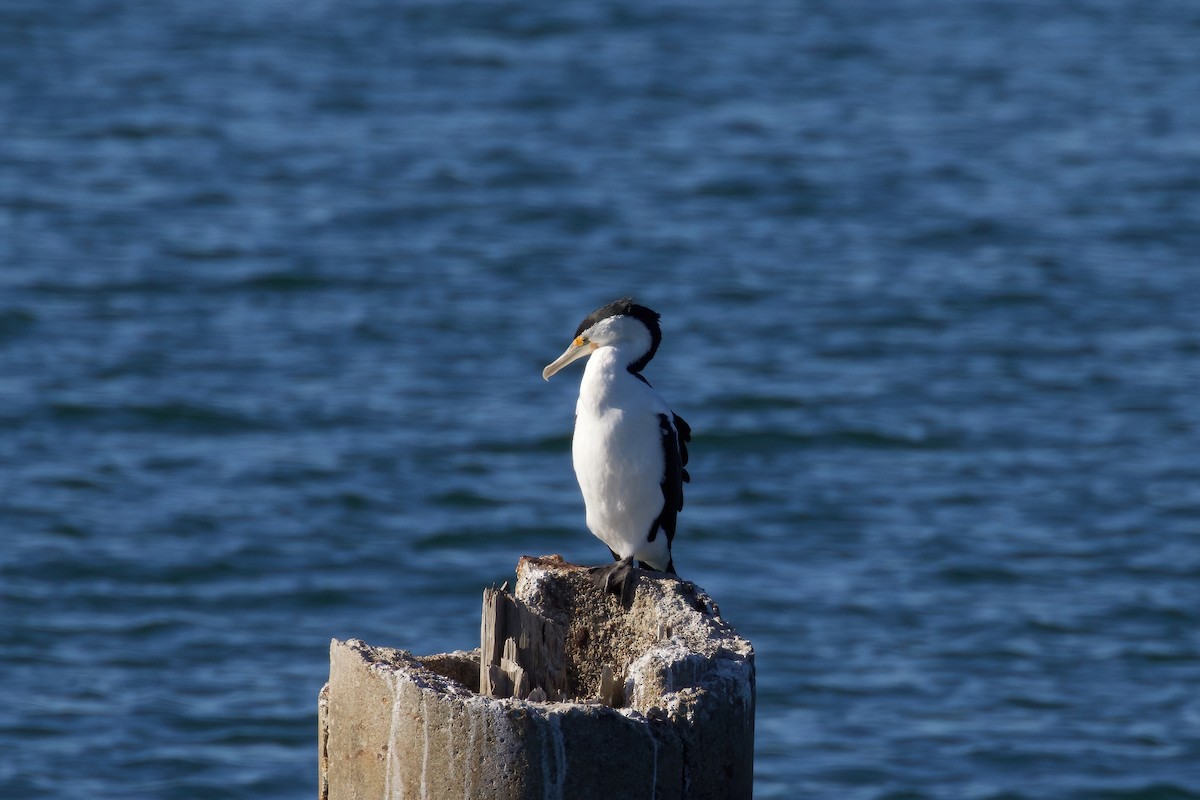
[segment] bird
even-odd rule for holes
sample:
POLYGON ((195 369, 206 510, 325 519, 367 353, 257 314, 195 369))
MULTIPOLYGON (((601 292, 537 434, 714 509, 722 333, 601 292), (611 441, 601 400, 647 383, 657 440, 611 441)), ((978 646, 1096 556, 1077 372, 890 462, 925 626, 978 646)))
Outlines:
POLYGON ((687 466, 691 426, 676 414, 642 374, 663 340, 658 313, 625 297, 597 308, 581 321, 568 348, 541 372, 546 381, 570 363, 589 356, 580 384, 572 443, 572 463, 584 501, 587 528, 606 545, 616 563, 593 569, 593 577, 602 588, 631 600, 633 566, 676 575, 672 552, 678 514, 683 508, 683 483, 691 481, 687 466))

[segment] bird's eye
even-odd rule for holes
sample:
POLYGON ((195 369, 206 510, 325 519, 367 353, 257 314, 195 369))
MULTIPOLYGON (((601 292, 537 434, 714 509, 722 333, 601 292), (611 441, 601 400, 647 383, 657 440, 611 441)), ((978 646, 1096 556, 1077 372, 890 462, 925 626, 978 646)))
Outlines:
POLYGON ((589 343, 589 339, 586 337, 581 335, 576 337, 574 344, 577 348, 585 345, 589 343))

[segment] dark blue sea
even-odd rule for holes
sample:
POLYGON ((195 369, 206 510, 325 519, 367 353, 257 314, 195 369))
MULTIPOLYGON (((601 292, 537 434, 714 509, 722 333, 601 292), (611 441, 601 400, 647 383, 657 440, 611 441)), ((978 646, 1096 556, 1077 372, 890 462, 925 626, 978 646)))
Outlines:
POLYGON ((5 798, 312 798, 316 792, 316 702, 333 636, 431 653, 476 645, 481 589, 510 578, 519 555, 557 553, 580 563, 604 563, 608 552, 587 533, 568 454, 579 366, 546 383, 539 377, 590 309, 628 293, 663 314, 665 342, 645 374, 694 429, 690 484, 674 552, 679 573, 707 589, 758 652, 756 796, 861 800, 1195 800, 1200 797, 1200 5, 1190 0, 853 0, 271 1, 4 0, 0 5, 0 791, 5 798))

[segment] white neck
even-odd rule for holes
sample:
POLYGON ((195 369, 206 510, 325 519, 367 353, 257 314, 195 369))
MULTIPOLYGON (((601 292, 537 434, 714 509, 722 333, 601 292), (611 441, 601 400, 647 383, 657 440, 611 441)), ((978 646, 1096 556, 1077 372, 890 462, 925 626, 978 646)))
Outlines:
POLYGON ((637 358, 624 351, 619 343, 599 348, 588 358, 580 385, 579 408, 583 408, 585 401, 590 409, 600 409, 610 405, 613 393, 628 381, 639 382, 626 368, 637 358))

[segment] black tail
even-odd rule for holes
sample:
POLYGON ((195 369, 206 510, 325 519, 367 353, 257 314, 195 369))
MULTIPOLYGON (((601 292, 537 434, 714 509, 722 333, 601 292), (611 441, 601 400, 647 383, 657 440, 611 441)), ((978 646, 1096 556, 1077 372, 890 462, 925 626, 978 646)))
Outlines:
POLYGON ((674 567, 673 558, 669 560, 666 570, 659 570, 647 563, 643 561, 638 562, 638 567, 647 571, 656 572, 663 571, 665 574, 678 575, 674 567))

